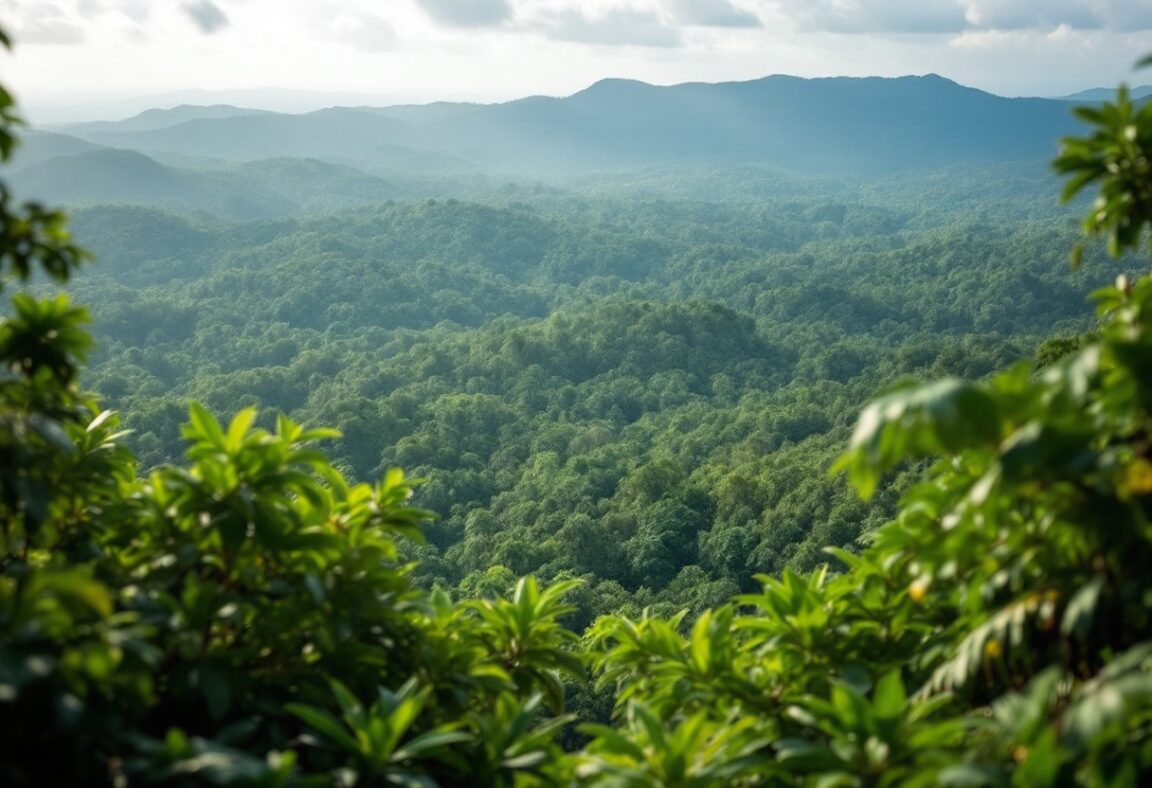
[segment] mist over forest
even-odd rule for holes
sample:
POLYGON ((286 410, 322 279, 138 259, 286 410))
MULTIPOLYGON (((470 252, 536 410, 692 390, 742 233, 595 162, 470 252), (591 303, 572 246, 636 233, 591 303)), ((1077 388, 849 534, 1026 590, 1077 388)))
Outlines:
POLYGON ((19 192, 75 207, 71 222, 99 262, 72 286, 77 300, 94 305, 96 351, 84 381, 122 413, 144 467, 180 461, 187 401, 199 401, 221 417, 243 406, 341 430, 332 458, 354 479, 371 480, 395 465, 425 480, 414 501, 440 515, 418 550, 417 581, 470 594, 510 588, 517 576, 583 577, 580 624, 619 610, 706 608, 754 588, 756 573, 816 569, 827 545, 849 548, 888 517, 907 478, 897 479, 881 502, 864 502, 828 472, 862 406, 878 391, 907 376, 979 378, 1031 357, 1050 336, 1075 336, 1092 326, 1083 306, 1099 275, 1070 274, 1065 261, 1076 236, 1074 210, 1059 205, 1047 160, 1075 122, 1067 101, 1001 98, 932 76, 889 79, 764 80, 662 87, 610 79, 564 99, 531 98, 495 105, 444 104, 328 109, 294 116, 219 105, 151 110, 118 122, 92 122, 30 133, 12 162, 11 181, 19 192))

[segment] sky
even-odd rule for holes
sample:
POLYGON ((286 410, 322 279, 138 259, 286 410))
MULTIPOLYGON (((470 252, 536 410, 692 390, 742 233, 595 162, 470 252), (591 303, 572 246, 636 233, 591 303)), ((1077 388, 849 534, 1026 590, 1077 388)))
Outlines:
POLYGON ((0 22, 16 42, 14 53, 0 57, 0 77, 34 116, 65 107, 108 115, 135 102, 202 103, 224 97, 294 111, 332 104, 423 102, 438 100, 500 101, 533 94, 568 95, 604 77, 634 78, 657 84, 750 79, 776 73, 804 76, 937 74, 1002 95, 1061 95, 1090 87, 1152 82, 1152 73, 1132 72, 1133 62, 1152 51, 1152 0, 0 0, 0 22))

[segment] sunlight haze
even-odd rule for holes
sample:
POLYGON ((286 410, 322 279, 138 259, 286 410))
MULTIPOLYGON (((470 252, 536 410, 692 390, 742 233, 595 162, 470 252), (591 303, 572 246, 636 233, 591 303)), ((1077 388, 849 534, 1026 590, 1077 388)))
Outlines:
POLYGON ((0 0, 0 11, 19 45, 3 61, 5 75, 34 120, 56 121, 123 116, 157 104, 220 102, 299 112, 333 104, 379 104, 443 100, 502 101, 533 94, 568 95, 603 77, 625 77, 660 84, 751 79, 778 72, 802 76, 938 74, 997 94, 1054 96, 1141 77, 1130 72, 1134 62, 1152 48, 1152 3, 1147 0, 919 0, 913 3, 890 0, 591 0, 418 0, 305 2, 301 0, 0 0))

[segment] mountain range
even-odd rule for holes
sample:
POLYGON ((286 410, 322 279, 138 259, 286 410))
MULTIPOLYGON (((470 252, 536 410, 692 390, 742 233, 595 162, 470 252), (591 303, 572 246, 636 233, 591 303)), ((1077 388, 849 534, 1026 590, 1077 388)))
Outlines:
MULTIPOLYGON (((1078 128, 1069 111, 1069 100, 1096 100, 1087 93, 1067 100, 1001 97, 930 74, 918 77, 805 79, 779 75, 751 81, 657 86, 625 79, 602 80, 569 97, 535 97, 497 104, 440 103, 381 107, 335 107, 297 115, 225 105, 190 106, 150 110, 122 121, 75 124, 32 133, 14 162, 13 181, 25 193, 44 198, 89 202, 103 194, 106 199, 170 200, 234 187, 256 202, 268 197, 304 205, 309 199, 283 190, 288 186, 361 201, 424 193, 416 182, 485 173, 508 179, 543 179, 641 167, 721 167, 753 164, 799 175, 827 174, 864 176, 960 165, 1046 160, 1056 152, 1059 138, 1078 128), (284 159, 312 159, 306 178, 283 178, 284 159), (258 177, 262 160, 279 160, 272 179, 258 177)), ((191 200, 210 207, 216 196, 191 200)))
MULTIPOLYGON (((1092 88, 1061 97, 1064 101, 1081 102, 1100 102, 1113 97, 1116 93, 1116 88, 1092 88)), ((1143 85, 1129 88, 1130 96, 1134 99, 1143 99, 1152 96, 1152 85, 1143 85)))

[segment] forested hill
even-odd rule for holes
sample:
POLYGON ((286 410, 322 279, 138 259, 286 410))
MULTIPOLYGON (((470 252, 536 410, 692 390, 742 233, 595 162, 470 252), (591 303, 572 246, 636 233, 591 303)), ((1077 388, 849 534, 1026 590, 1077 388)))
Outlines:
POLYGON ((264 113, 239 114, 231 108, 208 107, 197 116, 193 108, 108 124, 86 124, 60 130, 89 142, 147 152, 236 161, 292 155, 373 162, 398 148, 443 156, 499 171, 544 174, 580 169, 658 164, 759 162, 803 172, 874 172, 948 164, 1050 158, 1059 137, 1073 128, 1065 101, 1003 98, 930 75, 921 77, 804 79, 779 75, 746 82, 657 86, 626 80, 606 80, 565 98, 533 97, 496 105, 439 104, 398 108, 335 108, 299 115, 264 113))
MULTIPOLYGON (((32 140, 31 159, 0 179, 0 731, 0 786, 583 786, 590 788, 813 786, 1137 786, 1152 773, 1152 281, 1147 270, 1152 107, 1126 98, 1078 114, 1093 128, 1068 141, 1053 164, 1089 212, 1077 222, 1030 161, 1062 128, 1062 105, 998 99, 931 77, 656 88, 613 80, 566 99, 532 99, 501 106, 338 110, 293 117, 221 107, 146 114, 124 133, 101 128, 32 140), (497 163, 514 145, 528 170, 543 160, 630 165, 549 182, 463 180, 469 199, 388 199, 379 155, 447 175, 463 158, 497 163), (28 184, 106 203, 64 213, 19 199, 28 184), (118 144, 167 140, 200 148, 137 151, 118 144), (450 150, 414 153, 413 129, 450 150), (784 138, 796 145, 789 174, 777 165, 784 138), (233 143, 228 164, 196 158, 233 143)), ((0 165, 14 146, 12 96, 0 88, 0 165)))
POLYGON ((504 104, 337 108, 295 116, 223 106, 153 110, 125 121, 30 134, 7 176, 17 194, 72 204, 75 230, 99 261, 74 287, 80 301, 93 304, 97 350, 85 381, 123 414, 144 467, 179 460, 189 399, 222 415, 245 405, 342 430, 332 454, 352 479, 374 479, 393 465, 427 478, 416 501, 442 515, 418 552, 417 581, 476 595, 505 590, 515 575, 585 578, 575 623, 624 607, 701 610, 751 586, 754 573, 812 568, 826 545, 848 547, 891 514, 903 476, 867 506, 826 473, 859 409, 875 392, 910 375, 980 377, 1015 361, 1027 364, 1048 336, 1084 332, 1088 280, 1066 268, 1076 229, 1057 201, 1047 160, 1072 122, 1068 102, 998 97, 936 77, 810 80, 776 76, 748 82, 660 87, 624 80, 605 80, 566 98, 529 98, 504 104))
POLYGON ((1073 122, 1067 101, 1002 98, 931 75, 922 77, 802 79, 778 75, 748 82, 659 86, 619 79, 604 80, 566 98, 533 97, 495 105, 444 103, 376 108, 332 108, 295 116, 219 105, 152 110, 122 121, 79 124, 28 133, 6 172, 17 195, 74 207, 118 203, 213 214, 228 219, 267 219, 334 212, 394 200, 448 199, 534 201, 560 190, 727 202, 835 195, 902 202, 908 178, 952 199, 994 200, 997 210, 1019 211, 1010 201, 1020 195, 1032 206, 1040 195, 1051 204, 1051 177, 1043 166, 1073 122), (974 171, 991 177, 983 183, 972 177, 974 171))
MULTIPOLYGON (((635 197, 605 177, 594 195, 516 190, 502 200, 398 202, 326 216, 238 223, 125 206, 78 210, 72 223, 100 260, 74 286, 79 301, 93 304, 98 349, 85 382, 123 413, 145 467, 179 458, 187 400, 199 400, 221 415, 246 405, 341 429, 333 456, 353 478, 372 479, 393 465, 427 478, 415 501, 441 514, 419 554, 418 580, 474 594, 504 591, 518 574, 585 578, 574 623, 623 607, 703 608, 751 586, 753 573, 818 565, 824 545, 848 546, 888 516, 905 477, 867 506, 827 471, 860 408, 876 391, 908 375, 980 377, 1015 361, 1027 362, 1048 334, 1089 329, 1083 304, 1093 278, 1068 272, 1067 249, 1077 234, 1037 175, 970 167, 852 186, 755 177, 752 169, 739 188, 776 194, 727 203, 635 197)), ((669 195, 693 170, 649 171, 646 187, 669 195)))
POLYGON ((980 377, 1017 360, 1026 364, 1049 335, 1082 333, 1087 280, 1065 266, 1076 229, 1057 199, 1048 160, 1073 122, 1068 101, 999 98, 933 75, 890 79, 768 77, 747 82, 660 86, 607 79, 565 98, 532 97, 502 104, 335 108, 295 116, 220 106, 152 110, 130 119, 30 134, 6 177, 19 195, 65 202, 99 263, 74 285, 79 301, 94 304, 95 355, 85 382, 123 414, 145 467, 179 460, 187 401, 196 400, 222 415, 246 404, 343 431, 331 452, 352 479, 373 479, 393 465, 427 478, 416 501, 442 515, 418 552, 417 581, 478 595, 506 589, 514 575, 586 578, 574 622, 627 606, 702 609, 750 587, 754 573, 813 568, 826 545, 847 547, 892 513, 903 476, 867 507, 827 471, 860 407, 876 392, 908 375, 980 377))

